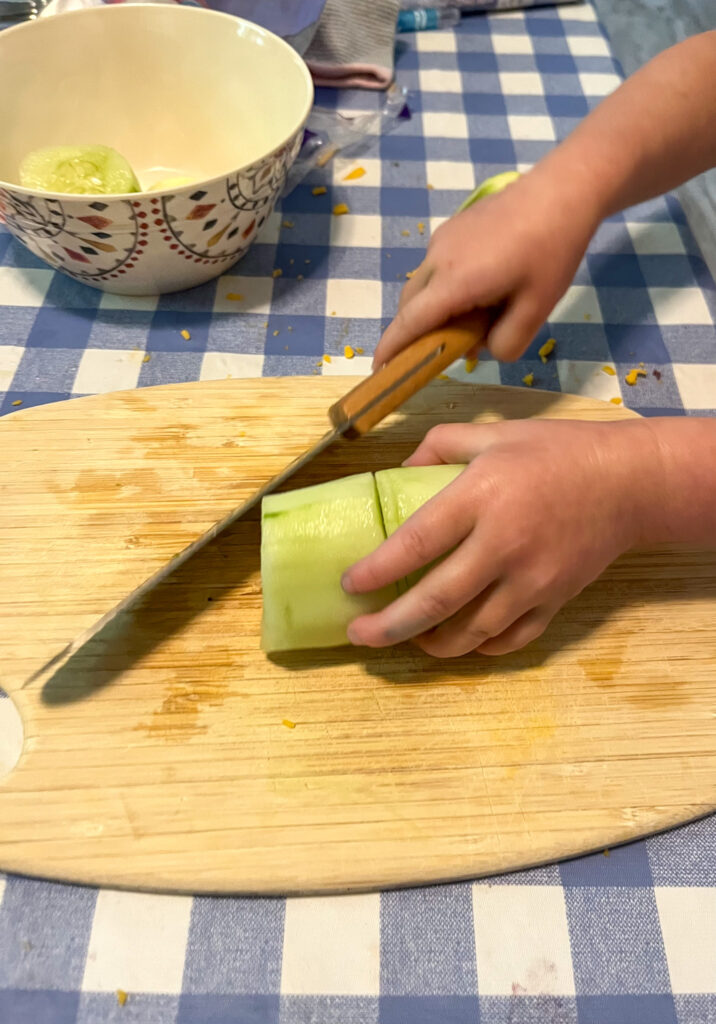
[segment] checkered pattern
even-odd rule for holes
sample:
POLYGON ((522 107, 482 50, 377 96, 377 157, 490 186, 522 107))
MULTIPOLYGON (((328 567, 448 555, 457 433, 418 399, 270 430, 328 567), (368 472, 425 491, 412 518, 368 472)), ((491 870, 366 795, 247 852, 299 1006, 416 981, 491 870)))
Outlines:
MULTIPOLYGON (((5 1024, 204 1024, 529 1024, 705 1024, 716 1020, 716 824, 710 819, 652 840, 552 867, 484 882, 394 893, 300 900, 196 899, 86 889, 0 877, 0 1023, 5 1024), (118 989, 130 994, 120 1007, 118 989)), ((227 277, 192 292, 158 299, 118 299, 55 275, 0 232, 0 381, 3 413, 19 398, 25 406, 101 391, 178 381, 239 376, 361 372, 393 311, 406 273, 418 264, 431 233, 478 180, 511 166, 528 167, 619 82, 618 71, 590 5, 464 19, 457 31, 405 36, 397 76, 409 87, 412 118, 372 144, 360 158, 319 172, 290 195, 243 262, 227 277), (363 348, 366 355, 347 361, 344 345, 363 348), (343 179, 356 164, 367 172, 354 182, 343 179), (351 213, 336 219, 329 211, 345 201, 351 213), (328 184, 327 195, 312 196, 315 184, 328 184)), ((619 395, 640 412, 709 413, 716 411, 716 291, 678 205, 670 196, 611 219, 602 226, 569 292, 520 365, 501 366, 485 358, 470 379, 515 384, 530 370, 538 386, 608 399, 619 395), (557 339, 556 355, 545 367, 535 353, 549 335, 557 339), (634 387, 624 385, 624 372, 643 361, 649 374, 634 387)), ((8 700, 0 701, 0 768, 13 763, 20 745, 18 718, 8 700)), ((339 98, 340 105, 361 110, 375 99, 364 94, 339 98)))

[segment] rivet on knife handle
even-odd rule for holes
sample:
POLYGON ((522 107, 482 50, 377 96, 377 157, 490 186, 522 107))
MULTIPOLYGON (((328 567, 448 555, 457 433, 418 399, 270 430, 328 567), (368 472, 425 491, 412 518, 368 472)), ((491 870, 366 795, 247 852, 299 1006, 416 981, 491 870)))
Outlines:
POLYGON ((477 310, 467 315, 453 320, 447 325, 426 335, 394 357, 389 363, 364 380, 330 408, 329 415, 334 427, 350 438, 365 434, 384 418, 394 411, 436 376, 473 347, 481 345, 486 337, 493 314, 491 310, 477 310))

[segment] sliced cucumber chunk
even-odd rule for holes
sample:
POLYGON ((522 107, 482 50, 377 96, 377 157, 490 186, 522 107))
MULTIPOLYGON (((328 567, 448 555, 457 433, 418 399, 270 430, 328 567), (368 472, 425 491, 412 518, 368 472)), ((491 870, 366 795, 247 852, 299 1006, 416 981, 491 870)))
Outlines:
POLYGON ((423 570, 401 584, 366 595, 346 595, 341 586, 341 575, 351 565, 374 550, 424 503, 453 481, 465 466, 434 466, 408 467, 346 477, 331 482, 267 497, 262 502, 261 566, 263 591, 262 647, 267 653, 295 649, 339 646, 347 643, 346 628, 356 616, 381 609, 428 570, 423 570))
POLYGON ((22 162, 19 169, 20 184, 25 188, 57 193, 82 195, 89 194, 111 195, 140 192, 140 185, 130 165, 120 154, 110 147, 94 145, 80 146, 59 146, 40 149, 28 154, 22 162))
MULTIPOLYGON (((424 504, 451 483, 464 469, 465 465, 437 465, 424 467, 403 467, 380 471, 375 474, 379 497, 387 536, 391 535, 415 512, 424 504)), ((402 592, 415 585, 430 569, 430 565, 414 573, 398 583, 398 589, 402 592)))
POLYGON ((346 594, 341 585, 341 574, 353 563, 379 546, 385 536, 374 477, 365 473, 298 490, 266 497, 262 504, 261 563, 263 594, 262 648, 268 652, 296 649, 339 646, 347 643, 346 627, 358 615, 379 610, 397 596, 397 589, 392 586, 371 594, 356 596, 346 594))
POLYGON ((387 536, 389 536, 426 502, 450 484, 464 469, 465 465, 435 465, 423 467, 403 467, 379 471, 375 475, 377 488, 387 536))

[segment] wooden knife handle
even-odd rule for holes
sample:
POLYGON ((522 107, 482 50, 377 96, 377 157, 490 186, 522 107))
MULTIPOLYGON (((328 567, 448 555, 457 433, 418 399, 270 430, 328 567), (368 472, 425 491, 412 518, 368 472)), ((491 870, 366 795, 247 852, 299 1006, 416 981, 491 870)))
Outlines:
POLYGON ((436 376, 473 347, 483 344, 494 315, 493 310, 475 310, 469 314, 452 320, 445 326, 426 335, 399 353, 388 363, 360 383, 330 408, 329 415, 333 426, 350 438, 364 435, 385 417, 394 411, 436 376))

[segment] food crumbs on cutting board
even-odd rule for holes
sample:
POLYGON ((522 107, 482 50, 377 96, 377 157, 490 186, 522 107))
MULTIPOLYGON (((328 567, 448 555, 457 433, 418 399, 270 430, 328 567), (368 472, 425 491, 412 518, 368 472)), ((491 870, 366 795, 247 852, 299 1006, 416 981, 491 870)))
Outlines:
POLYGON ((230 292, 226 296, 227 300, 232 301, 243 301, 243 295, 238 293, 230 292))
POLYGON ((538 353, 540 358, 543 363, 547 363, 548 357, 553 351, 556 345, 556 339, 550 338, 539 348, 538 353))
POLYGON ((345 215, 349 213, 349 206, 345 203, 339 203, 334 206, 332 212, 334 216, 340 216, 345 215))
POLYGON ((364 351, 365 350, 361 347, 357 347, 356 346, 355 351, 358 355, 363 355, 364 351))
POLYGON ((470 374, 474 372, 475 369, 478 364, 478 358, 466 358, 465 363, 465 367, 466 373, 470 374))
POLYGON ((621 397, 613 397, 610 399, 610 403, 616 405, 621 405, 623 401, 621 397))
POLYGON ((185 340, 187 341, 191 339, 191 335, 189 331, 185 329, 183 329, 180 333, 181 337, 185 340))
POLYGON ((344 176, 343 181, 350 181, 357 180, 365 176, 366 172, 365 168, 359 166, 354 169, 346 175, 344 176))
POLYGON ((337 315, 336 311, 331 311, 330 316, 335 316, 337 315))
POLYGON ((323 359, 324 362, 330 364, 332 360, 331 361, 331 356, 328 354, 324 354, 323 359))
POLYGON ((148 353, 146 353, 143 358, 143 363, 148 363, 151 359, 151 355, 148 353))
POLYGON ((531 387, 534 385, 534 373, 530 372, 523 377, 522 381, 526 386, 531 387))
POLYGON ((349 345, 344 346, 344 355, 346 359, 353 359, 355 355, 353 348, 349 345))
POLYGON ((405 277, 409 280, 413 278, 417 270, 414 270, 406 272, 405 277))
POLYGON ((266 328, 268 328, 269 324, 268 320, 263 323, 263 327, 266 328))
POLYGON ((401 232, 401 236, 404 237, 409 237, 410 235, 410 231, 404 228, 401 232))
POLYGON ((612 366, 604 364, 601 369, 603 373, 612 376, 616 376, 616 370, 612 366))
POLYGON ((297 277, 297 281, 303 281, 304 279, 304 275, 300 274, 298 274, 297 277))
POLYGON ((434 190, 435 186, 429 183, 426 186, 427 190, 434 190))
POLYGON ((287 229, 291 229, 295 226, 293 222, 289 220, 285 220, 282 222, 282 226, 287 229))
POLYGON ((424 222, 418 222, 417 227, 418 233, 422 236, 423 234, 424 236, 425 226, 424 222))
POLYGON ((610 851, 609 849, 605 849, 603 852, 603 854, 605 857, 609 857, 610 855, 610 851))
POLYGON ((276 279, 282 276, 283 271, 279 268, 275 268, 272 273, 272 278, 276 279))
POLYGON ((273 332, 273 336, 276 337, 279 335, 280 331, 278 329, 273 332))
POLYGON ((13 400, 12 405, 13 407, 17 407, 21 405, 22 405, 22 400, 18 399, 14 401, 13 400))
POLYGON ((437 375, 437 379, 446 381, 450 380, 450 378, 447 374, 443 373, 441 373, 437 375))
POLYGON ((289 325, 287 328, 288 331, 291 332, 293 331, 293 326, 289 325))
POLYGON ((629 371, 625 376, 625 382, 630 386, 635 386, 639 377, 646 377, 646 371, 639 367, 637 367, 629 371))
POLYGON ((317 186, 312 189, 312 196, 318 196, 323 195, 327 193, 327 188, 324 186, 317 186))
POLYGON ((287 719, 282 719, 282 725, 289 729, 296 729, 296 723, 292 721, 287 719))
POLYGON ((128 998, 127 992, 121 989, 116 990, 116 995, 117 1001, 120 1007, 124 1007, 127 1002, 128 998))

